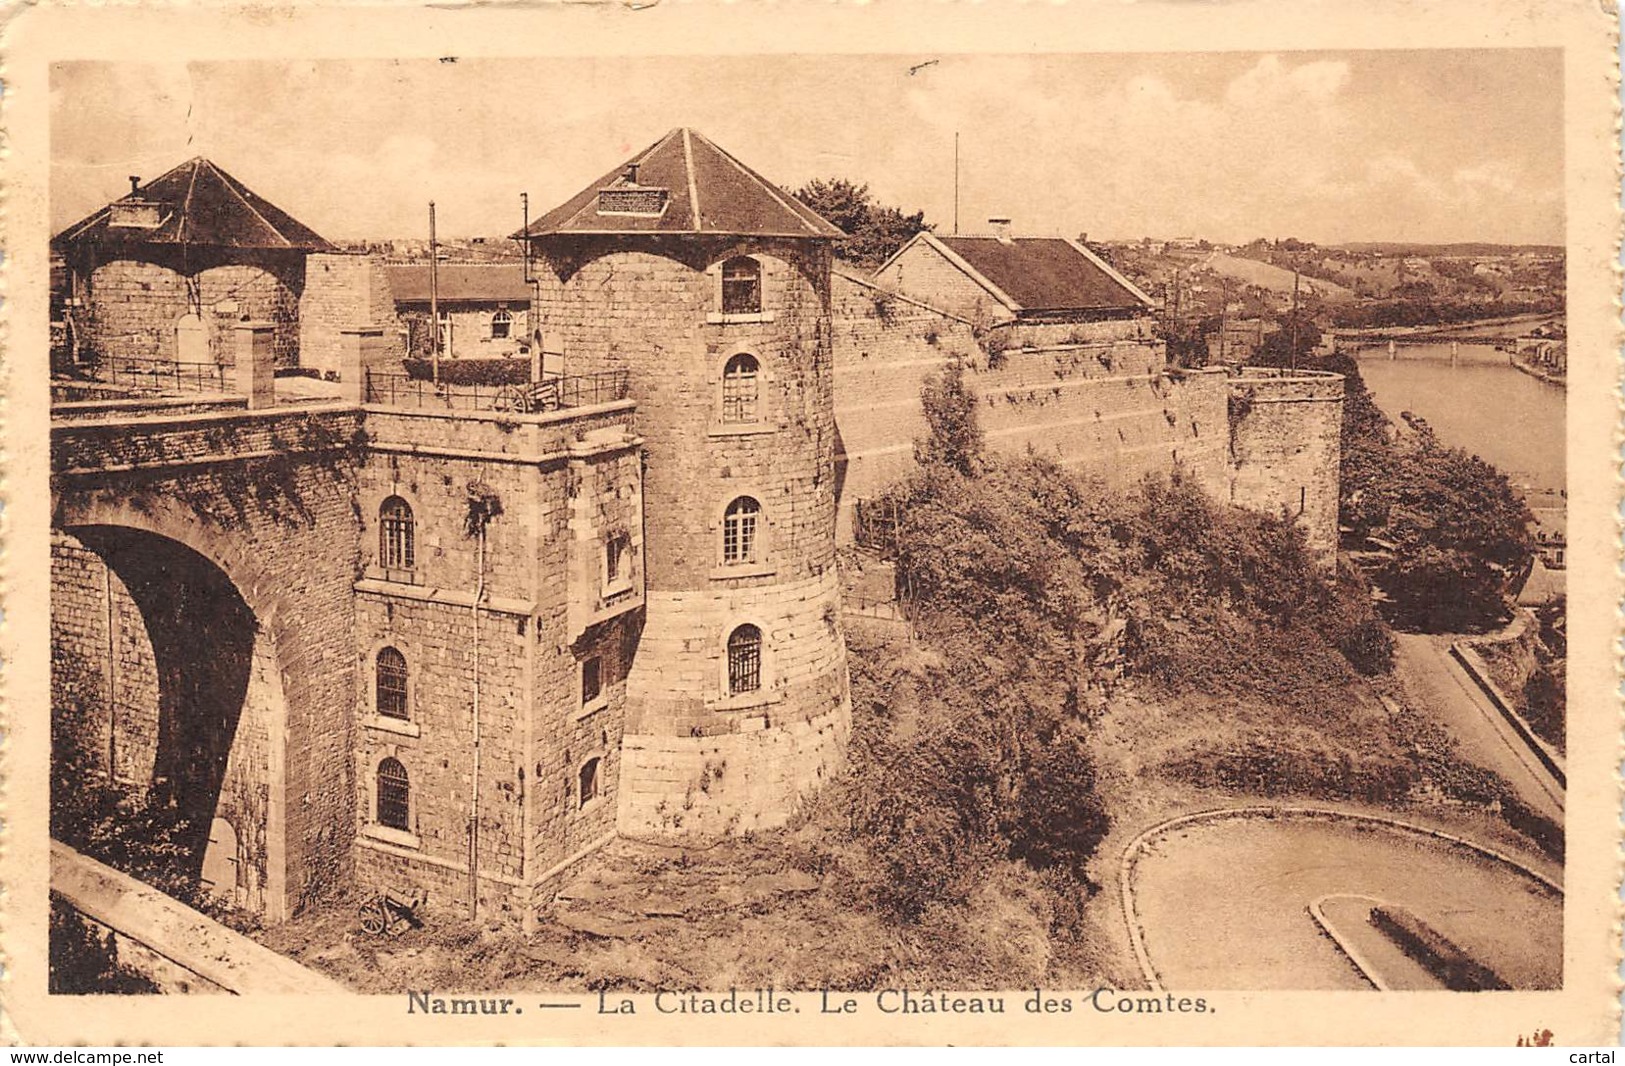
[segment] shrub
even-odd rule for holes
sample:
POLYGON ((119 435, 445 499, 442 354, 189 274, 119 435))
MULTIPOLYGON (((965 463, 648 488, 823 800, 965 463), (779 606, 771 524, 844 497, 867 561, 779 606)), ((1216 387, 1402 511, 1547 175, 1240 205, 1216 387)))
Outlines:
MULTIPOLYGON (((527 384, 530 380, 530 359, 522 357, 503 358, 447 359, 440 360, 439 371, 440 380, 442 384, 466 386, 474 385, 495 387, 510 384, 527 384)), ((403 361, 408 377, 414 380, 433 380, 433 363, 430 359, 408 358, 403 361)))

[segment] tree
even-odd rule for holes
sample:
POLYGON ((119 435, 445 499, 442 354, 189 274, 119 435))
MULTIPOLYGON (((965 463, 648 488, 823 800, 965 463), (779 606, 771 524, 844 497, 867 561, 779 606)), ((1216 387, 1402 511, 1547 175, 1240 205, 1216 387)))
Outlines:
POLYGON ((923 412, 929 427, 928 436, 915 442, 915 458, 923 467, 946 466, 967 477, 974 476, 980 464, 984 441, 976 410, 977 398, 965 383, 963 365, 956 362, 926 379, 921 392, 923 412))
POLYGON ((1321 331, 1306 311, 1301 310, 1296 313, 1289 312, 1282 317, 1279 330, 1266 336, 1252 361, 1255 365, 1279 367, 1303 367, 1309 356, 1322 341, 1321 331))
POLYGON ((1427 631, 1476 630, 1495 624, 1505 617, 1508 592, 1528 567, 1533 551, 1527 506, 1503 474, 1476 456, 1443 445, 1426 425, 1413 422, 1410 433, 1396 440, 1392 425, 1372 401, 1354 360, 1345 355, 1316 364, 1344 375, 1346 388, 1342 432, 1340 523, 1349 530, 1350 544, 1363 547, 1374 541, 1384 545, 1385 557, 1372 565, 1371 578, 1387 594, 1394 623, 1427 631))
POLYGON ((837 257, 869 270, 877 268, 917 233, 932 228, 925 222, 923 212, 905 214, 901 209, 876 203, 867 186, 839 178, 812 181, 792 193, 798 199, 848 235, 848 240, 837 245, 835 251, 837 257))

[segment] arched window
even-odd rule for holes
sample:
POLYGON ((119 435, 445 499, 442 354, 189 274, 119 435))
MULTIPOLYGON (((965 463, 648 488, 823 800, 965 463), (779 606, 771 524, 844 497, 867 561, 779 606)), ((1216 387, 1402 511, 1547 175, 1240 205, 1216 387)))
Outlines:
POLYGON ((728 662, 729 694, 737 694, 759 691, 761 685, 761 670, 762 638, 760 629, 754 625, 746 624, 735 629, 729 637, 727 646, 728 662))
POLYGON ((377 771, 377 822, 384 827, 405 831, 409 831, 409 809, 410 787, 406 769, 399 761, 391 757, 387 757, 379 763, 377 771))
POLYGON ((491 321, 491 335, 493 339, 506 339, 510 337, 512 318, 511 313, 505 309, 499 309, 493 315, 491 321))
POLYGON ((724 366, 722 386, 722 422, 727 423, 745 423, 757 421, 759 363, 755 356, 747 353, 740 353, 731 357, 724 366))
POLYGON ((761 292, 761 267, 758 261, 747 255, 726 260, 722 267, 722 313, 727 314, 756 314, 762 311, 761 292))
POLYGON ((600 758, 594 757, 586 761, 582 766, 579 772, 578 787, 578 808, 583 808, 599 796, 599 780, 600 758))
POLYGON ((730 503, 725 512, 723 526, 723 565, 751 564, 758 561, 758 522, 761 510, 758 501, 751 497, 738 497, 730 503))
POLYGON ((385 647, 377 653, 375 667, 376 689, 375 710, 380 716, 403 720, 409 719, 408 702, 408 675, 406 661, 402 653, 392 647, 385 647))
POLYGON ((415 567, 414 522, 412 509, 406 501, 397 496, 393 496, 384 501, 380 509, 380 565, 388 569, 410 570, 415 567))

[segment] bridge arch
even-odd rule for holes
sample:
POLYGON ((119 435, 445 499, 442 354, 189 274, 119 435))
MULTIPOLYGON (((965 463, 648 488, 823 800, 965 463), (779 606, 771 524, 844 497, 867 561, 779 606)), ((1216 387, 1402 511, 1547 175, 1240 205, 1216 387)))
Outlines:
POLYGON ((237 883, 227 895, 274 921, 287 916, 285 744, 287 709, 279 629, 284 611, 275 587, 244 549, 178 508, 163 505, 139 511, 126 504, 80 501, 81 506, 59 509, 57 544, 77 552, 78 566, 53 579, 53 668, 106 682, 79 687, 73 708, 53 706, 53 749, 92 750, 104 728, 108 746, 106 769, 184 817, 191 831, 181 838, 176 864, 194 879, 209 870, 234 870, 237 883), (112 751, 118 744, 143 750, 143 758, 117 760, 112 751), (210 833, 220 819, 232 824, 233 834, 210 833), (85 624, 76 626, 68 605, 81 607, 85 624), (64 735, 87 727, 98 735, 87 739, 64 735), (120 682, 120 670, 138 674, 137 683, 120 682))

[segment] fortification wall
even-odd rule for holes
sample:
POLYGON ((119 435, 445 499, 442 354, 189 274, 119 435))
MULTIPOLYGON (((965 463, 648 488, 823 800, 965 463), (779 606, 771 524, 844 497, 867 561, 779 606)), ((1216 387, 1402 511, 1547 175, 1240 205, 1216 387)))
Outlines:
POLYGON ((1231 501, 1241 506, 1291 516, 1304 525, 1310 550, 1328 566, 1335 561, 1338 530, 1340 443, 1344 381, 1340 374, 1248 368, 1230 381, 1231 447, 1231 501))
POLYGON ((840 444, 838 467, 841 502, 838 535, 843 542, 850 537, 853 500, 876 496, 907 473, 913 463, 913 442, 927 432, 918 397, 925 378, 957 358, 966 364, 968 385, 979 395, 981 423, 990 445, 1006 452, 1036 451, 1078 471, 1122 486, 1181 462, 1221 499, 1228 495, 1226 386, 1220 372, 1167 373, 1161 344, 1151 339, 1143 320, 1000 327, 1001 342, 1035 347, 1005 347, 989 359, 964 321, 840 274, 834 280, 833 309, 836 415, 840 444))
POLYGON ((300 346, 299 297, 305 278, 303 258, 271 254, 254 261, 226 261, 198 250, 193 261, 184 264, 153 259, 117 259, 98 264, 90 274, 86 293, 90 314, 89 340, 92 350, 105 357, 206 361, 233 366, 235 359, 234 325, 244 320, 274 322, 273 348, 277 367, 298 366, 300 346), (199 315, 203 342, 197 352, 181 352, 176 330, 181 317, 191 314, 199 315))

